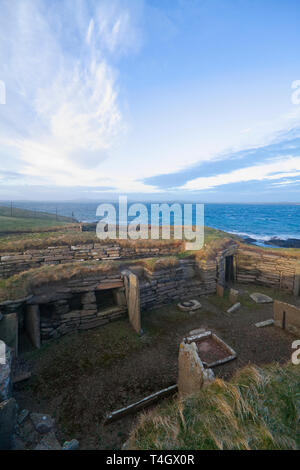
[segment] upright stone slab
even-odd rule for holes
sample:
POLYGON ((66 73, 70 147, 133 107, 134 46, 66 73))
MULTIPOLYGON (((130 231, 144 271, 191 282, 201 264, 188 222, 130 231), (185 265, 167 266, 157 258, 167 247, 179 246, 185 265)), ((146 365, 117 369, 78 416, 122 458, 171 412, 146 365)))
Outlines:
POLYGON ((40 331, 40 313, 39 306, 37 305, 28 305, 26 310, 25 319, 25 326, 26 332, 28 336, 34 347, 38 348, 38 350, 41 346, 40 331))
POLYGON ((141 324, 140 303, 140 296, 139 281, 138 277, 134 274, 128 271, 125 276, 125 284, 128 312, 129 320, 133 328, 138 334, 142 334, 141 324))
POLYGON ((222 297, 223 299, 224 295, 224 286, 220 285, 222 284, 217 284, 216 289, 217 296, 222 297))
POLYGON ((0 342, 0 402, 7 400, 11 397, 12 391, 11 370, 11 366, 12 360, 10 348, 9 349, 1 339, 0 342))
POLYGON ((17 417, 17 404, 14 398, 10 398, 9 400, 4 401, 0 403, 0 450, 11 450, 14 445, 14 441, 13 437, 15 429, 17 417))
POLYGON ((8 346, 14 350, 16 355, 18 355, 18 318, 17 313, 10 313, 4 315, 0 323, 0 339, 5 342, 7 346, 8 346))
POLYGON ((300 335, 300 308, 290 304, 283 302, 275 300, 273 306, 274 320, 275 326, 285 329, 290 332, 296 335, 300 335))
POLYGON ((201 360, 198 354, 197 347, 194 342, 188 344, 184 343, 181 343, 179 348, 178 371, 178 391, 180 396, 183 397, 196 393, 205 385, 214 380, 214 375, 211 369, 205 370, 201 360))

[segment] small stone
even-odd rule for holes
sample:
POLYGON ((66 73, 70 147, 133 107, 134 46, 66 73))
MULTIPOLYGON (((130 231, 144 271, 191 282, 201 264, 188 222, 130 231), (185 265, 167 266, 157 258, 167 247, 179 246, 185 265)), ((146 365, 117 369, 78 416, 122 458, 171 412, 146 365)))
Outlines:
POLYGON ((25 419, 29 416, 29 411, 26 409, 24 409, 19 413, 17 421, 19 425, 23 423, 25 419))
POLYGON ((256 323, 255 325, 258 329, 259 328, 272 325, 274 324, 274 319, 270 319, 268 320, 256 323))
POLYGON ((236 303, 231 307, 227 310, 227 313, 232 313, 236 311, 241 307, 241 303, 239 302, 237 303, 236 303))
POLYGON ((51 416, 38 413, 31 413, 30 416, 35 428, 39 433, 44 434, 45 434, 49 432, 54 428, 55 422, 55 421, 51 416))
POLYGON ((189 336, 194 336, 199 335, 203 333, 205 333, 206 330, 203 328, 198 328, 200 329, 195 329, 190 331, 188 335, 189 336))
POLYGON ((78 450, 79 446, 79 442, 75 439, 70 440, 72 441, 68 441, 64 442, 62 449, 63 450, 78 450))
POLYGON ((274 300, 270 297, 264 294, 258 293, 252 293, 251 295, 250 293, 250 298, 255 301, 255 302, 259 304, 268 303, 272 303, 273 301, 274 300))

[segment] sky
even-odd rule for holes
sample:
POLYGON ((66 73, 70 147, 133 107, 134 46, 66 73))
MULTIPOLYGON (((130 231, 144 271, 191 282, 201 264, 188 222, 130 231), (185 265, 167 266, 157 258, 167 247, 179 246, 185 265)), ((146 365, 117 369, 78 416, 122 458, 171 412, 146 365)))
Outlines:
POLYGON ((91 200, 115 198, 118 194, 141 200, 187 200, 207 202, 300 202, 300 0, 50 0, 0 0, 0 200, 91 200))

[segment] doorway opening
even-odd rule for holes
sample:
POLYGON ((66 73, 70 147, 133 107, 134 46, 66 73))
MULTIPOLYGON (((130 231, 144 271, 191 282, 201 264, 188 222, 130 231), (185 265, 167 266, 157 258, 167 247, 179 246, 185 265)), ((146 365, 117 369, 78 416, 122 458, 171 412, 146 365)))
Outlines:
POLYGON ((234 269, 234 264, 233 255, 231 255, 225 257, 225 283, 232 282, 235 280, 234 269))

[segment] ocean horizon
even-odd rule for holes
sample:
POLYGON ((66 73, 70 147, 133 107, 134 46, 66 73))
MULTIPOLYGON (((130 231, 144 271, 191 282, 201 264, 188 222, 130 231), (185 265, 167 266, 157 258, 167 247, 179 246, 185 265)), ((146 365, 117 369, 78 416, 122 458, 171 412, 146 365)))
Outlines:
MULTIPOLYGON (((277 204, 263 203, 259 204, 255 203, 208 203, 204 205, 204 211, 205 225, 209 227, 217 229, 246 238, 251 238, 262 244, 276 238, 283 240, 294 239, 300 239, 300 204, 277 204)), ((13 203, 13 207, 24 209, 51 213, 70 217, 72 216, 81 222, 97 222, 100 218, 96 216, 96 212, 98 205, 105 201, 89 202, 55 202, 19 201, 13 203)), ((143 202, 147 206, 149 214, 151 202, 143 202)), ((8 206, 11 202, 3 201, 0 204, 8 206)), ((128 206, 133 203, 138 201, 129 201, 128 206)), ((174 201, 182 205, 184 202, 174 201)), ((193 223, 195 223, 195 217, 193 217, 193 223)))

